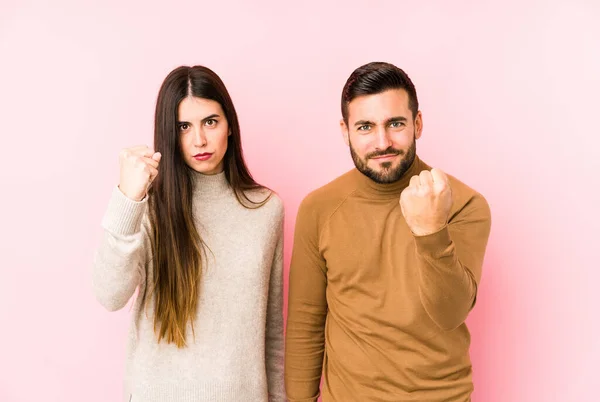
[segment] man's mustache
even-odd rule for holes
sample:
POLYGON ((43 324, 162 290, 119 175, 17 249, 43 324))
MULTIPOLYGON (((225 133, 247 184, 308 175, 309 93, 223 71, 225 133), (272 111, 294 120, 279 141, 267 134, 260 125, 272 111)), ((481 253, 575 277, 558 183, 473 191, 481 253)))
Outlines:
POLYGON ((392 147, 380 151, 376 151, 368 154, 366 157, 368 159, 381 156, 394 155, 400 155, 404 154, 404 150, 399 150, 392 147))

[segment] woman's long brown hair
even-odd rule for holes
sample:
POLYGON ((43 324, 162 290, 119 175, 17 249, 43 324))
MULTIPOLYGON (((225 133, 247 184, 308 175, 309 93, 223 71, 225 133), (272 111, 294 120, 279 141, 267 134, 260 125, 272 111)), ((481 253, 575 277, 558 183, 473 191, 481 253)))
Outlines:
MULTIPOLYGON (((202 272, 202 254, 205 247, 195 226, 192 205, 193 183, 191 170, 186 164, 182 156, 177 125, 179 104, 187 95, 213 100, 220 103, 232 134, 228 136, 228 144, 224 159, 224 170, 225 176, 239 202, 247 208, 254 208, 265 204, 269 198, 257 203, 249 199, 246 194, 247 190, 262 188, 251 176, 243 157, 238 117, 230 96, 221 79, 211 70, 202 66, 182 66, 172 71, 163 82, 158 95, 155 116, 154 149, 162 154, 158 175, 149 190, 149 215, 152 231, 153 277, 150 292, 155 302, 154 327, 159 342, 163 339, 180 347, 186 346, 186 326, 191 322, 193 331, 200 289, 199 285, 202 272)), ((152 298, 146 296, 146 303, 152 298)))

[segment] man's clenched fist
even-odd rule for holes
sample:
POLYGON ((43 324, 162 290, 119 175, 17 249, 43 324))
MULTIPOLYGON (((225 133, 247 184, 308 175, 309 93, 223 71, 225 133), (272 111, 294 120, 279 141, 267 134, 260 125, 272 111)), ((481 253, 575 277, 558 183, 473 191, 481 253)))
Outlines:
POLYGON ((400 204, 402 212, 411 231, 416 235, 421 236, 433 233, 441 229, 447 222, 452 204, 452 193, 447 175, 438 169, 434 168, 430 171, 424 170, 418 175, 413 176, 408 187, 401 192, 400 200, 400 204))

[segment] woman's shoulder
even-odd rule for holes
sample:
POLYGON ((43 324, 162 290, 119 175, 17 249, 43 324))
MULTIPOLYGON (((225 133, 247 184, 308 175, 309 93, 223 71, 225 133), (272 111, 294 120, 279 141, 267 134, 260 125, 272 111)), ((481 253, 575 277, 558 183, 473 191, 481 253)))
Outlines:
POLYGON ((269 213, 269 215, 273 214, 279 217, 283 217, 284 213, 284 205, 281 198, 274 190, 264 187, 255 188, 244 192, 246 196, 251 203, 251 209, 262 210, 269 213))

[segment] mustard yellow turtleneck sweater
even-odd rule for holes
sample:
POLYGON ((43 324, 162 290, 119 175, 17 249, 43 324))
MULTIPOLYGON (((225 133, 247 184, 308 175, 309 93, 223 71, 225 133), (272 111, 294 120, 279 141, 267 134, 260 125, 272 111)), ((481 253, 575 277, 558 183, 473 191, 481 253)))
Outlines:
POLYGON ((288 398, 291 402, 316 401, 320 393, 324 402, 379 401, 468 402, 473 388, 469 353, 470 335, 464 321, 474 305, 490 228, 490 210, 484 197, 450 175, 453 203, 448 224, 435 233, 424 236, 414 236, 405 222, 399 203, 400 193, 409 185, 410 177, 430 168, 417 157, 407 173, 395 184, 378 184, 354 169, 307 196, 300 205, 296 225, 291 266, 285 360, 285 379, 288 398))

